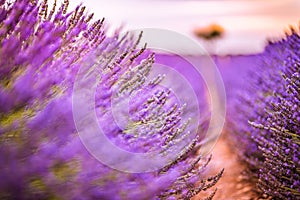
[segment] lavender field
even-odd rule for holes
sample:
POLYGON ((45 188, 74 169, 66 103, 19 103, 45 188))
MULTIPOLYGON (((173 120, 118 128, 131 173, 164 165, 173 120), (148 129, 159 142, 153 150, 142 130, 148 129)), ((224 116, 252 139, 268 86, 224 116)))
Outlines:
MULTIPOLYGON (((116 28, 103 18, 97 19, 99 12, 92 14, 90 8, 67 0, 59 1, 18 0, 12 1, 0 0, 0 200, 55 200, 150 200, 154 199, 169 200, 183 199, 226 200, 280 199, 295 200, 300 198, 300 24, 290 27, 281 35, 268 40, 264 34, 263 47, 261 41, 262 37, 245 37, 246 32, 235 19, 235 15, 242 15, 239 11, 247 11, 250 19, 259 21, 271 17, 261 16, 260 5, 268 7, 268 3, 250 3, 218 2, 223 5, 232 5, 221 9, 213 2, 182 2, 172 3, 161 1, 151 3, 147 1, 135 2, 136 6, 141 4, 158 10, 151 22, 160 26, 143 29, 136 34, 123 28, 116 28), (211 13, 201 7, 204 16, 207 20, 221 15, 220 23, 232 25, 228 30, 215 23, 211 25, 194 29, 194 40, 183 34, 197 12, 201 5, 211 9, 211 13), (177 16, 185 22, 181 33, 178 27, 167 31, 169 21, 177 16), (161 9, 173 5, 168 12, 172 19, 168 18, 161 9), (187 13, 180 6, 191 9, 187 13), (240 44, 245 38, 246 47, 240 44), (160 2, 161 8, 154 7, 160 2)), ((276 18, 282 23, 289 19, 293 19, 296 8, 291 8, 294 1, 290 0, 284 3, 274 0, 269 12, 278 11, 277 7, 283 8, 276 18), (290 15, 282 17, 290 7, 290 15)), ((114 5, 117 11, 124 4, 117 1, 102 5, 107 9, 104 13, 111 17, 122 16, 108 9, 109 5, 114 5)), ((145 15, 128 13, 127 23, 133 22, 130 16, 138 15, 142 21, 149 17, 146 10, 145 15)), ((248 25, 262 32, 262 27, 269 30, 278 26, 274 23, 268 27, 248 25)))

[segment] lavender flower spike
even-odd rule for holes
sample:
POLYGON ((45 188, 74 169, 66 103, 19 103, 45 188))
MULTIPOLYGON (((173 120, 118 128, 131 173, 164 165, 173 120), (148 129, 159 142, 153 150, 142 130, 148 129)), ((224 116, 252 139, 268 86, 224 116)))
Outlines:
MULTIPOLYGON (((183 105, 179 104, 174 96, 168 94, 168 89, 159 87, 160 77, 147 81, 147 76, 155 60, 155 55, 145 48, 137 49, 138 38, 127 35, 121 38, 119 30, 108 38, 103 19, 92 22, 93 15, 86 15, 85 7, 77 6, 74 11, 68 12, 69 1, 65 0, 60 6, 55 2, 51 9, 46 0, 42 2, 26 0, 17 0, 12 3, 0 0, 0 167, 0 199, 132 199, 188 199, 200 192, 214 186, 222 175, 223 170, 215 176, 199 180, 199 176, 209 161, 201 158, 197 153, 199 146, 199 137, 193 138, 188 145, 175 160, 159 171, 133 174, 118 171, 104 165, 91 156, 82 143, 75 127, 72 110, 72 93, 76 77, 82 66, 88 64, 91 70, 96 70, 99 74, 95 98, 96 113, 100 123, 106 124, 104 130, 108 138, 119 147, 134 152, 142 152, 154 150, 168 151, 170 147, 186 137, 189 123, 182 115, 183 105), (131 105, 129 111, 134 119, 132 124, 128 124, 124 130, 113 123, 110 107, 112 94, 117 93, 121 96, 132 92, 142 87, 148 88, 147 92, 131 105), (159 116, 165 116, 164 120, 160 120, 159 116), (95 58, 92 63, 90 58, 95 58)), ((205 129, 207 121, 203 120, 201 128, 205 129)), ((208 196, 211 200, 215 192, 208 196)), ((112 155, 116 162, 118 158, 112 155)), ((89 127, 89 121, 85 127, 89 127)))

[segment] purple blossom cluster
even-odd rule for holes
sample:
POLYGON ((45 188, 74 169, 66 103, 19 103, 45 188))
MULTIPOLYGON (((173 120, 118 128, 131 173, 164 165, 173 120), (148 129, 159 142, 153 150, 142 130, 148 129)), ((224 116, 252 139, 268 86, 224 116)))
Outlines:
POLYGON ((263 53, 259 55, 259 64, 253 68, 249 70, 246 85, 240 93, 235 103, 235 116, 230 117, 234 120, 233 127, 233 132, 238 144, 238 150, 241 158, 248 164, 250 175, 253 178, 262 194, 278 199, 290 199, 292 200, 300 198, 300 126, 300 55, 300 34, 292 27, 290 32, 286 34, 286 38, 275 42, 270 42, 263 53))
MULTIPOLYGON (((201 158, 197 153, 201 142, 199 137, 194 138, 175 160, 159 171, 144 173, 125 173, 109 168, 91 156, 80 140, 74 122, 72 110, 72 93, 77 74, 82 66, 88 62, 92 70, 98 70, 100 78, 98 83, 95 98, 95 108, 100 123, 105 124, 104 130, 108 138, 122 148, 136 152, 157 150, 160 146, 163 152, 189 135, 186 129, 190 122, 182 117, 183 105, 179 104, 166 88, 158 87, 162 77, 157 77, 152 80, 146 80, 156 56, 145 48, 136 49, 140 39, 129 35, 120 36, 120 29, 108 38, 103 19, 92 22, 93 15, 86 14, 85 7, 79 5, 74 11, 68 12, 68 0, 59 6, 55 2, 51 9, 46 0, 42 2, 25 0, 17 0, 12 3, 0 0, 0 167, 0 199, 148 199, 190 199, 201 191, 213 187, 222 175, 224 170, 212 177, 204 178, 202 174, 211 158, 201 158), (148 92, 139 95, 136 102, 131 104, 129 111, 135 120, 123 130, 113 124, 110 108, 112 94, 130 93, 142 87, 148 88, 148 92), (92 63, 90 58, 95 58, 92 63)), ((215 194, 214 190, 207 199, 212 199, 215 194)), ((205 129, 207 121, 203 120, 202 128, 205 129)))

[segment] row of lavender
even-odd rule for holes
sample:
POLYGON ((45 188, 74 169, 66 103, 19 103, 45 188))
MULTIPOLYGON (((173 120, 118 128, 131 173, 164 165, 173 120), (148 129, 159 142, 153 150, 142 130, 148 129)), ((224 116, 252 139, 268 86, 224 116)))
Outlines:
POLYGON ((235 140, 238 152, 243 161, 247 163, 249 171, 248 176, 257 184, 260 193, 278 199, 300 199, 300 104, 300 36, 298 30, 291 29, 284 39, 276 42, 270 42, 262 54, 258 55, 256 63, 246 70, 244 84, 239 90, 238 94, 231 94, 228 122, 232 133, 230 137, 235 140))
MULTIPOLYGON (((179 199, 188 199, 200 192, 214 186, 224 171, 210 178, 199 178, 209 161, 201 158, 196 154, 200 142, 198 137, 194 138, 186 148, 182 150, 177 159, 158 172, 132 174, 119 172, 100 163, 87 152, 77 135, 72 113, 72 91, 77 73, 82 65, 90 64, 92 70, 98 70, 100 79, 97 83, 96 108, 98 117, 106 124, 105 129, 109 138, 120 146, 126 149, 133 149, 138 152, 160 148, 166 151, 188 135, 185 130, 186 123, 182 118, 182 107, 167 96, 168 91, 157 87, 161 77, 146 82, 147 76, 154 61, 154 55, 145 49, 136 49, 140 38, 134 38, 129 35, 120 37, 117 30, 113 36, 108 37, 102 19, 91 23, 93 16, 85 14, 85 7, 79 6, 72 12, 67 11, 69 2, 65 0, 61 6, 57 7, 56 0, 51 10, 46 0, 42 2, 25 0, 17 0, 12 3, 0 0, 0 163, 0 199, 179 199), (132 112, 137 111, 137 117, 130 129, 122 130, 112 123, 109 109, 112 93, 129 93, 146 84, 151 90, 150 95, 141 99, 136 108, 132 108, 132 112), (157 116, 165 116, 158 127, 155 123, 157 116), (143 132, 143 140, 130 132, 138 133, 143 132), (138 111, 142 108, 143 113, 138 111)), ((216 191, 206 198, 211 199, 216 191)))

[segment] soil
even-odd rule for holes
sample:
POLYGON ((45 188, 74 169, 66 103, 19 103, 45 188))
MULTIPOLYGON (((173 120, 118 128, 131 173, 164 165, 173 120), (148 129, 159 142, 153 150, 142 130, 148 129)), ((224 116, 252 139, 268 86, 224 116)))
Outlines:
POLYGON ((217 186, 217 191, 213 199, 216 200, 253 200, 258 199, 257 195, 255 192, 255 183, 250 183, 244 180, 242 175, 246 168, 246 166, 241 163, 238 158, 230 143, 226 138, 226 134, 223 134, 218 141, 212 153, 213 157, 208 166, 209 170, 206 172, 208 176, 214 175, 224 168, 225 168, 223 175, 216 185, 212 188, 206 191, 202 191, 196 196, 191 200, 196 200, 205 199, 217 186))

